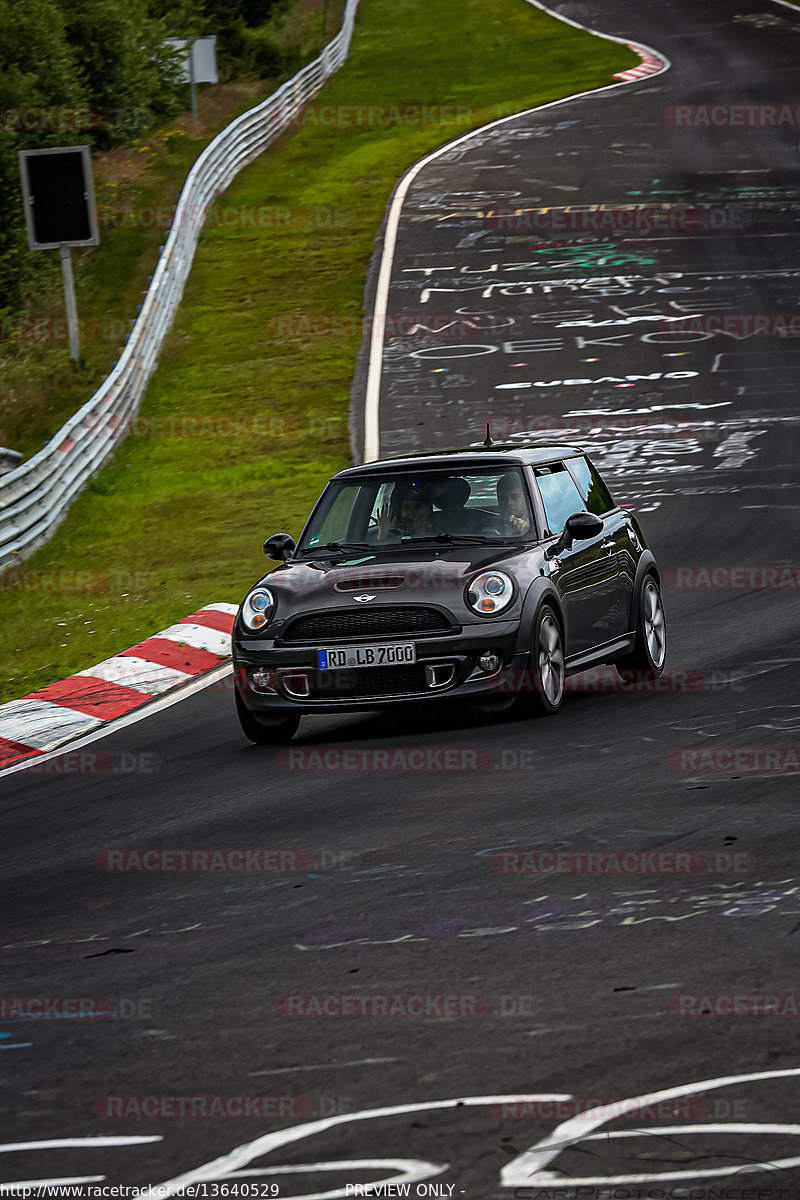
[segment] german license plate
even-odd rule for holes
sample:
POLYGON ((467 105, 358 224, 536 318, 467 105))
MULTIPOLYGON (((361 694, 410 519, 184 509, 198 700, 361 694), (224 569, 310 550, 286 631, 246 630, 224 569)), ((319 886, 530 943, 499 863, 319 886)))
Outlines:
POLYGON ((400 644, 362 645, 355 647, 317 650, 319 671, 363 667, 373 667, 405 664, 416 662, 416 651, 414 642, 400 644))

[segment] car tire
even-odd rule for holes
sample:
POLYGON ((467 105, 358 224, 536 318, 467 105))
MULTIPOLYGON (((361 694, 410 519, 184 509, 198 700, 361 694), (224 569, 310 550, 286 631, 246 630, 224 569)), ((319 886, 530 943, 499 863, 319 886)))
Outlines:
POLYGON ((539 609, 535 622, 528 670, 531 688, 519 697, 521 707, 526 716, 553 716, 560 708, 563 700, 565 675, 565 660, 563 636, 560 624, 553 608, 546 604, 539 609))
POLYGON ((634 671, 646 678, 656 678, 661 675, 665 665, 667 648, 667 629, 663 603, 657 580, 652 573, 647 573, 643 579, 640 592, 634 649, 630 654, 617 660, 615 665, 619 673, 634 671))
POLYGON ((264 723, 248 710, 237 691, 235 698, 237 715, 243 732, 250 741, 259 745, 285 744, 291 741, 299 726, 301 716, 293 715, 284 719, 274 720, 264 723))

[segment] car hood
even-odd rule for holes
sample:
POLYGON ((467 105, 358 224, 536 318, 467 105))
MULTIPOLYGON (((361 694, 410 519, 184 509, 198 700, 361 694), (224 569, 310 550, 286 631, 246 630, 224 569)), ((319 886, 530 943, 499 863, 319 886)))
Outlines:
POLYGON ((478 571, 494 568, 514 572, 515 560, 529 548, 506 544, 502 545, 460 545, 432 551, 430 546, 401 552, 382 551, 358 553, 345 559, 292 562, 278 566, 261 580, 275 595, 277 621, 269 627, 276 632, 286 617, 322 608, 329 610, 339 607, 423 604, 463 611, 467 615, 463 599, 465 583, 478 571))

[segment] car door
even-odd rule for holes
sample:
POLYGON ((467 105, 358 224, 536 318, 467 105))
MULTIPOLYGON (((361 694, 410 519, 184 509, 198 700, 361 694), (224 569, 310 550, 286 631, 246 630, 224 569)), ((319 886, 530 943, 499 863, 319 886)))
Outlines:
POLYGON ((576 456, 565 460, 566 465, 575 480, 587 511, 603 519, 606 533, 613 541, 619 589, 619 634, 627 632, 633 586, 640 549, 640 545, 628 513, 617 506, 607 486, 594 465, 586 456, 576 456))
MULTIPOLYGON (((568 659, 615 639, 619 628, 619 591, 617 555, 613 534, 613 523, 603 520, 603 531, 591 539, 573 541, 571 549, 563 551, 550 562, 551 577, 561 597, 567 620, 566 655, 568 659)), ((545 534, 557 537, 562 531, 567 518, 574 513, 585 510, 585 502, 572 475, 562 460, 533 468, 534 482, 543 508, 546 525, 545 534)))

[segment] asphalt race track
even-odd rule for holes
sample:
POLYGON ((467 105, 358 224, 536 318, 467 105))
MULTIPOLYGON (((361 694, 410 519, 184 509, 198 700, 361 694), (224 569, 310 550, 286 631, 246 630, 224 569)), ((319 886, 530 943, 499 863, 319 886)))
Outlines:
POLYGON ((0 1180, 91 1180, 142 1186, 177 1180, 259 1184, 261 1195, 317 1197, 369 1180, 405 1179, 414 1195, 497 1197, 800 1197, 800 1009, 794 1005, 800 931, 798 844, 798 536, 800 342, 786 332, 800 310, 800 129, 769 116, 797 99, 800 11, 765 0, 669 0, 662 5, 565 3, 564 16, 655 48, 673 64, 663 75, 503 122, 444 153, 416 176, 403 208, 392 275, 380 411, 382 453, 480 442, 487 419, 496 437, 567 436, 591 448, 621 501, 634 505, 663 570, 671 646, 660 690, 621 689, 607 676, 576 677, 555 720, 466 721, 462 714, 410 713, 394 725, 367 715, 306 720, 290 751, 249 746, 238 731, 229 679, 86 747, 96 763, 66 756, 4 779, 2 995, 91 999, 99 1017, 0 1022, 4 1115, 0 1180), (247 873, 114 871, 105 850, 266 848, 294 852, 247 873), (609 859, 577 858, 580 874, 520 874, 527 851, 641 856, 639 873, 612 873, 609 859), (588 1123, 552 1131, 582 1110, 643 1095, 638 1113, 617 1104, 588 1123), (714 106, 730 106, 732 124, 700 123, 714 106), (323 994, 330 1012, 350 997, 351 1016, 318 1015, 323 994), (261 1139, 215 1168, 198 1168, 261 1139), (553 1135, 558 1145, 524 1154, 553 1135))

